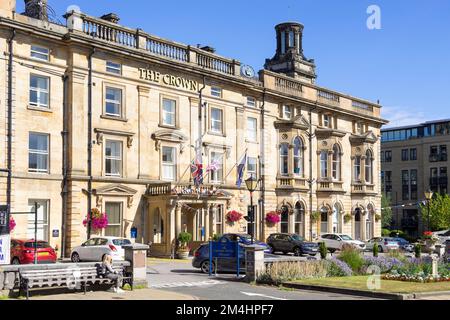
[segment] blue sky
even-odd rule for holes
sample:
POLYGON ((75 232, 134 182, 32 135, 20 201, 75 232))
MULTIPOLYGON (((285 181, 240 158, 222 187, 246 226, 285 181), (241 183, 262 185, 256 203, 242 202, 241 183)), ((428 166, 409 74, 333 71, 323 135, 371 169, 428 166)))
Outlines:
MULTIPOLYGON (((83 12, 95 16, 111 12, 117 13, 121 19, 120 24, 132 27, 139 27, 152 34, 182 43, 209 45, 217 48, 217 53, 227 57, 234 58, 259 70, 263 66, 265 59, 273 56, 275 49, 275 24, 287 21, 297 21, 304 24, 304 54, 316 61, 319 85, 373 101, 380 100, 384 107, 383 116, 392 122, 389 126, 411 124, 433 119, 450 118, 450 24, 450 0, 370 0, 296 0, 274 1, 252 0, 233 0, 214 2, 205 0, 187 1, 110 0, 106 1, 78 0, 49 0, 49 4, 59 15, 63 14, 68 6, 74 4, 79 6, 83 12), (381 8, 381 30, 370 30, 366 27, 367 7, 374 4, 381 8)), ((18 11, 23 10, 23 1, 18 0, 18 11)))

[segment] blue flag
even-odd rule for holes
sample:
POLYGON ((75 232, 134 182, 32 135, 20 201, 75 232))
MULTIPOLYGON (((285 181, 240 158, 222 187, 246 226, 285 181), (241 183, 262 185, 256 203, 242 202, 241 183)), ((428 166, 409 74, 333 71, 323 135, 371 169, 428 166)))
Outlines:
POLYGON ((245 168, 247 161, 247 151, 246 151, 240 163, 238 164, 237 169, 237 179, 236 184, 239 188, 241 186, 244 174, 245 168))

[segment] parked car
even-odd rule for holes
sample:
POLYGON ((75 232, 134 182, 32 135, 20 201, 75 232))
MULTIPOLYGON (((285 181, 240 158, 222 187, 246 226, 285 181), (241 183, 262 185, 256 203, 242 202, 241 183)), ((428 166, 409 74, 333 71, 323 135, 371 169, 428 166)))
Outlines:
POLYGON ((124 260, 124 249, 121 247, 124 245, 131 244, 131 240, 119 237, 94 237, 84 242, 82 245, 81 245, 73 249, 71 253, 71 258, 72 262, 89 261, 102 261, 104 256, 108 254, 112 256, 113 260, 124 260))
POLYGON ((392 250, 399 250, 400 246, 398 242, 393 238, 389 237, 375 237, 377 238, 373 238, 366 242, 366 249, 368 250, 372 250, 375 245, 378 247, 379 252, 386 252, 392 250))
MULTIPOLYGON (((209 273, 209 265, 210 261, 209 254, 209 243, 203 243, 195 250, 193 256, 192 265, 194 268, 198 268, 204 273, 209 273)), ((219 258, 213 260, 212 265, 212 272, 220 271, 223 272, 236 272, 237 262, 237 258, 219 258), (216 268, 216 263, 217 265, 217 271, 216 268)), ((239 260, 240 270, 245 273, 245 252, 244 245, 240 244, 239 256, 240 262, 239 260)))
POLYGON ((447 241, 445 240, 450 240, 450 229, 446 230, 434 232, 434 236, 435 235, 439 238, 439 242, 443 244, 447 241))
POLYGON ((275 233, 277 234, 272 234, 268 237, 267 242, 268 246, 272 249, 272 253, 278 252, 282 252, 283 254, 292 253, 297 256, 308 255, 315 256, 318 252, 319 247, 317 243, 311 242, 306 242, 304 238, 296 234, 284 233, 275 233))
POLYGON ((365 250, 366 246, 364 242, 357 240, 352 239, 351 237, 345 234, 333 234, 327 233, 329 234, 322 234, 320 238, 319 237, 319 242, 324 242, 330 252, 334 252, 337 250, 341 250, 343 246, 345 244, 353 246, 358 249, 361 250, 365 250))
POLYGON ((20 239, 12 239, 10 253, 11 251, 11 264, 33 264, 35 256, 34 254, 35 250, 35 243, 37 243, 37 261, 39 264, 52 263, 56 263, 57 257, 55 250, 50 246, 48 242, 39 240, 37 242, 33 239, 26 240, 20 239))
POLYGON ((410 243, 410 242, 403 238, 397 237, 392 238, 399 244, 401 250, 408 252, 413 252, 414 250, 414 245, 410 243))
POLYGON ((450 240, 446 240, 445 245, 445 250, 444 259, 446 259, 449 264, 450 262, 450 240))
MULTIPOLYGON (((222 238, 225 238, 231 241, 237 241, 242 244, 245 245, 250 245, 251 243, 251 235, 246 234, 228 233, 221 236, 218 241, 221 241, 222 238)), ((260 246, 264 247, 264 252, 267 253, 271 253, 271 247, 267 245, 267 244, 261 241, 254 239, 253 243, 260 246)))

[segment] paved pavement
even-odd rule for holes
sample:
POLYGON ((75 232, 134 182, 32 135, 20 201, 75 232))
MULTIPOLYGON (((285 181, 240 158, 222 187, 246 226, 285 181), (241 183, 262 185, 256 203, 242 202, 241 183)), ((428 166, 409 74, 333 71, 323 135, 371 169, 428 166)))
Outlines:
POLYGON ((275 287, 251 285, 241 280, 237 280, 235 275, 230 274, 220 275, 217 277, 210 277, 206 274, 202 274, 199 270, 193 268, 190 261, 168 260, 162 260, 158 262, 151 262, 147 272, 147 277, 150 288, 159 289, 169 292, 174 292, 194 296, 201 300, 365 300, 369 298, 346 295, 303 290, 280 289, 275 287))
POLYGON ((122 294, 105 291, 92 291, 85 294, 81 292, 61 294, 31 296, 30 300, 198 300, 190 295, 173 292, 151 289, 137 289, 133 291, 124 291, 122 294))

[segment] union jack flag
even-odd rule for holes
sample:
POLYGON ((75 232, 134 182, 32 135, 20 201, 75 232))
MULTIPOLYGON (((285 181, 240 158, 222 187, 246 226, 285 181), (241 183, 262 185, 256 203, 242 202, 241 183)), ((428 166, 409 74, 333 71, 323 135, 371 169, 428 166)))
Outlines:
POLYGON ((215 171, 219 170, 220 164, 220 163, 218 159, 214 159, 208 166, 207 165, 206 172, 215 171))
POLYGON ((197 157, 191 164, 191 172, 194 183, 197 187, 203 183, 203 166, 201 162, 200 162, 197 157))

